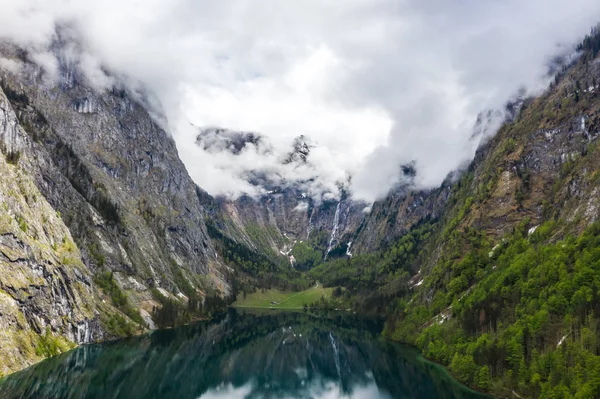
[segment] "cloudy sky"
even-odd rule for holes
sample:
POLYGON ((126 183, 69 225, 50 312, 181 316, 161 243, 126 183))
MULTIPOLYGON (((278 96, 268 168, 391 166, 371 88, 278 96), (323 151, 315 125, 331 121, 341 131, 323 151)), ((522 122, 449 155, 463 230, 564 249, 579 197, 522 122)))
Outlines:
MULTIPOLYGON (((336 195, 339 183, 344 183, 356 198, 371 201, 386 194, 400 180, 400 165, 415 162, 417 188, 436 187, 448 173, 471 160, 482 136, 472 139, 477 114, 488 109, 499 109, 522 88, 533 94, 547 87, 547 64, 553 56, 572 53, 574 45, 600 20, 600 3, 596 0, 239 0, 218 1, 190 0, 0 0, 0 37, 30 49, 33 59, 49 70, 56 67, 49 49, 57 25, 67 26, 84 50, 76 55, 90 82, 100 91, 112 85, 115 75, 144 86, 159 100, 183 160, 196 183, 213 194, 261 193, 245 181, 248 171, 258 169, 279 183, 301 182, 313 196, 336 195), (194 144, 199 127, 212 126, 259 132, 274 150, 267 153, 252 145, 236 156, 226 152, 206 152, 194 144), (294 138, 304 133, 314 145, 307 164, 281 164, 294 138)), ((487 131, 494 132, 498 120, 489 122, 487 131)), ((15 67, 0 59, 0 67, 15 67)))

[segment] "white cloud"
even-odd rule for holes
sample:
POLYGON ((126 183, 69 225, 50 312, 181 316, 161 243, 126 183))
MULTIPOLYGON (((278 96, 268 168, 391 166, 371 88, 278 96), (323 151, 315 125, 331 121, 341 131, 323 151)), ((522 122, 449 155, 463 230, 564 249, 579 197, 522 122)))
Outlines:
POLYGON ((31 60, 42 67, 44 70, 49 84, 56 84, 60 77, 59 68, 59 64, 55 56, 51 52, 47 51, 43 51, 39 52, 35 52, 30 55, 31 60))
POLYGON ((590 0, 423 1, 419 0, 308 0, 304 1, 236 0, 221 2, 190 0, 105 0, 100 2, 59 0, 0 0, 0 35, 32 50, 34 60, 46 67, 51 78, 57 69, 48 52, 56 24, 69 27, 69 32, 81 40, 77 62, 94 86, 101 90, 114 82, 104 71, 142 83, 161 102, 181 156, 195 181, 212 194, 258 193, 244 178, 248 171, 257 168, 287 181, 312 179, 306 186, 313 196, 337 192, 338 183, 352 176, 351 190, 355 197, 371 200, 384 195, 400 178, 400 165, 414 161, 417 171, 416 182, 420 188, 438 185, 448 173, 472 158, 479 139, 471 140, 474 122, 482 110, 499 108, 523 86, 532 94, 545 87, 547 63, 551 56, 570 51, 575 43, 600 19, 600 2, 590 0), (208 153, 193 145, 197 131, 189 124, 258 131, 270 139, 276 154, 268 158, 246 150, 240 155, 208 153), (304 133, 320 145, 310 155, 311 163, 302 167, 284 167, 278 162, 294 137, 304 133))
POLYGON ((0 57, 0 69, 6 70, 12 73, 17 74, 21 69, 21 64, 18 62, 14 60, 6 58, 0 57))

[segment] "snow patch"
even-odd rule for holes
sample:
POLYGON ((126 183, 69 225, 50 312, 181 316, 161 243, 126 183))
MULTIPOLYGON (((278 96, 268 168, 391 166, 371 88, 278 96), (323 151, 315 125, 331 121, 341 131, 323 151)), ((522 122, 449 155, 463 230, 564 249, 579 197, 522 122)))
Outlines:
MULTIPOLYGON (((283 249, 280 249, 279 253, 283 256, 290 257, 290 258, 294 256, 292 255, 291 257, 290 255, 293 249, 297 242, 295 239, 291 245, 285 245, 283 249)), ((295 258, 294 261, 295 263, 295 258)))
POLYGON ((188 300, 188 297, 181 292, 178 292, 177 295, 177 297, 186 301, 188 300))
POLYGON ((452 306, 450 306, 434 317, 433 322, 437 324, 443 324, 443 323, 451 318, 451 312, 452 306))
POLYGON ((94 99, 84 98, 84 99, 80 99, 75 101, 73 105, 74 110, 75 110, 79 113, 86 114, 95 113, 97 108, 94 99))
POLYGON ((308 202, 304 201, 300 201, 293 209, 294 211, 299 212, 305 212, 308 210, 309 206, 308 202))
POLYGON ((157 289, 164 297, 169 298, 173 297, 173 295, 169 292, 163 288, 162 287, 158 287, 157 289))

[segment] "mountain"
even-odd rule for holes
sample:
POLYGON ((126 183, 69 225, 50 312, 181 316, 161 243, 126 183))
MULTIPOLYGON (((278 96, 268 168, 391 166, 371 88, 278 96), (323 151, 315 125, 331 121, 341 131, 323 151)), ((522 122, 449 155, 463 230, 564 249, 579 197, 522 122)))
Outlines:
MULTIPOLYGON (((76 345, 140 332, 147 328, 178 324, 203 316, 235 297, 239 284, 249 278, 254 286, 288 285, 301 275, 294 267, 305 268, 301 261, 290 267, 290 252, 296 242, 312 239, 320 249, 319 261, 327 255, 346 254, 348 234, 358 226, 365 204, 355 204, 346 198, 316 202, 298 187, 277 186, 255 175, 252 183, 265 185, 265 194, 259 198, 242 197, 234 201, 212 197, 194 185, 177 154, 175 143, 152 115, 144 95, 119 86, 104 91, 93 88, 81 71, 62 54, 61 42, 53 49, 61 63, 56 81, 29 59, 27 52, 6 44, 0 48, 2 56, 20 63, 19 73, 0 70, 0 144, 3 182, 0 193, 4 223, 0 243, 0 287, 3 305, 0 321, 8 334, 1 350, 0 374, 10 372, 76 345), (246 257, 229 257, 232 248, 246 257), (264 276, 278 275, 274 282, 264 276), (255 263, 260 270, 251 270, 255 263)), ((204 130, 197 140, 208 151, 229 150, 235 155, 249 143, 256 145, 262 140, 258 134, 230 134, 222 129, 204 130)), ((299 137, 280 161, 285 164, 306 162, 310 147, 299 137)))
MULTIPOLYGON (((215 153, 226 151, 234 155, 239 155, 246 147, 252 146, 256 147, 261 145, 265 142, 264 138, 257 134, 252 132, 240 132, 227 129, 217 128, 207 128, 201 130, 196 139, 196 144, 201 147, 204 151, 215 153)), ((269 151, 268 143, 264 151, 269 151)))
MULTIPOLYGON (((258 168, 249 170, 245 178, 261 194, 253 196, 245 195, 233 199, 222 196, 213 197, 199 188, 199 196, 204 207, 208 210, 215 227, 223 234, 254 251, 265 254, 276 262, 284 256, 292 267, 303 269, 310 268, 312 261, 307 263, 299 252, 301 247, 310 246, 311 257, 322 259, 331 256, 345 256, 357 229, 364 216, 364 209, 369 205, 361 201, 354 201, 342 187, 340 197, 318 195, 306 191, 306 181, 288 181, 275 174, 258 168)), ((200 130, 196 143, 207 152, 228 152, 237 156, 243 151, 255 151, 260 154, 273 153, 273 147, 266 138, 256 133, 234 131, 226 129, 210 128, 200 130)), ((288 150, 283 152, 278 160, 279 164, 291 167, 307 164, 310 160, 311 148, 316 147, 306 136, 299 136, 292 141, 288 150)))
MULTIPOLYGON (((600 397, 600 208, 598 135, 600 131, 600 34, 595 30, 579 47, 579 55, 556 71, 556 79, 540 97, 514 100, 502 115, 509 116, 500 130, 482 145, 470 165, 449 175, 440 187, 416 191, 410 181, 420 172, 414 165, 398 166, 406 182, 370 206, 352 198, 342 182, 335 195, 317 196, 308 190, 313 177, 295 181, 251 164, 241 177, 257 191, 235 199, 211 195, 192 182, 177 154, 175 143, 150 113, 147 97, 119 85, 107 90, 93 89, 67 56, 61 58, 58 81, 53 81, 19 49, 4 45, 2 56, 21 62, 20 73, 0 72, 0 172, 0 321, 6 340, 0 347, 0 372, 9 372, 78 344, 141 332, 147 328, 171 326, 209 315, 239 295, 266 288, 305 289, 316 282, 334 288, 332 296, 311 308, 349 309, 386 315, 385 337, 417 346, 428 357, 447 366, 457 378, 475 388, 502 397, 600 397)), ((306 137, 296 137, 282 153, 258 133, 212 128, 199 130, 196 142, 204 151, 238 158, 252 150, 284 170, 310 167, 315 144, 306 137)), ((499 116, 484 112, 478 124, 499 116)))
POLYGON ((227 294, 230 288, 226 275, 228 271, 218 260, 204 222, 205 214, 194 185, 178 156, 174 141, 152 118, 143 102, 124 89, 100 91, 92 89, 78 70, 66 61, 61 63, 57 82, 51 82, 41 69, 29 60, 26 52, 4 45, 2 55, 21 62, 19 74, 1 71, 0 113, 0 140, 2 152, 2 217, 0 289, 4 311, 0 317, 4 330, 12 332, 12 341, 2 343, 0 372, 6 372, 25 365, 45 353, 44 340, 68 340, 70 345, 130 333, 154 324, 151 313, 166 299, 227 294), (6 356, 17 350, 20 355, 6 356))
POLYGON ((332 304, 338 308, 345 301, 367 310, 376 310, 387 314, 386 337, 418 346, 426 356, 448 366, 454 375, 469 385, 501 397, 600 397, 600 318, 600 255, 597 250, 600 240, 598 213, 600 204, 598 135, 600 131, 600 63, 598 57, 600 35, 595 31, 581 44, 579 58, 559 72, 550 88, 541 96, 524 100, 517 115, 480 148, 470 166, 458 176, 452 176, 438 189, 404 195, 393 194, 375 205, 363 223, 371 233, 380 235, 368 248, 376 251, 347 260, 325 263, 310 272, 325 285, 345 287, 344 295, 332 304))

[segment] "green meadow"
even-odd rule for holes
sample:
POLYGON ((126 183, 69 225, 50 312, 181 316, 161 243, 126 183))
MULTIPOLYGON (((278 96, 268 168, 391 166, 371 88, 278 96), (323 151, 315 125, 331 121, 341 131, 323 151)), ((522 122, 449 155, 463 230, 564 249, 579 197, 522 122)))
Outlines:
POLYGON ((285 292, 275 289, 270 289, 264 291, 260 290, 243 298, 239 298, 232 306, 234 307, 257 308, 288 309, 302 309, 305 304, 309 305, 320 300, 321 297, 330 298, 333 288, 323 288, 318 282, 315 286, 303 291, 297 292, 285 292))

